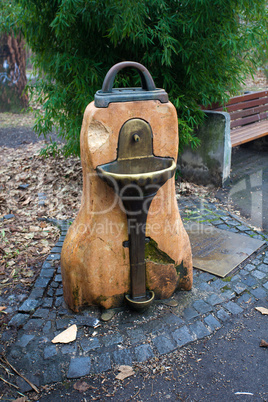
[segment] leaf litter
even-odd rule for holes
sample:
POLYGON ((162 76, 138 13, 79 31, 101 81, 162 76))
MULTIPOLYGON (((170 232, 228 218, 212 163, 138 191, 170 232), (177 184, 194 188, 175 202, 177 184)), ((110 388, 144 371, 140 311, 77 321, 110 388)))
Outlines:
MULTIPOLYGON (((39 154, 45 144, 44 140, 34 144, 30 144, 17 148, 0 147, 0 158, 2 162, 0 169, 0 294, 7 296, 14 293, 15 288, 20 288, 19 292, 30 290, 39 273, 42 264, 57 241, 61 230, 44 219, 48 218, 55 218, 61 220, 71 220, 75 218, 79 209, 82 191, 82 170, 79 158, 75 157, 65 158, 61 155, 44 157, 39 154)), ((5 316, 0 313, 0 324, 5 316)))

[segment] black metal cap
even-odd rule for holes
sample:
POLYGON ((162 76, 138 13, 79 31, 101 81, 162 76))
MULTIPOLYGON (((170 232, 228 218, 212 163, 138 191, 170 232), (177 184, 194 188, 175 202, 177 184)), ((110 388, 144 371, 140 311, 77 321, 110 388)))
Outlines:
POLYGON ((101 90, 97 91, 94 98, 95 102, 95 106, 101 108, 106 108, 110 103, 119 102, 141 101, 144 100, 158 100, 163 103, 168 103, 168 95, 164 89, 156 88, 154 82, 150 73, 144 66, 139 63, 133 62, 123 62, 115 65, 109 70, 104 80, 103 85, 101 90), (113 88, 113 83, 116 75, 119 71, 126 67, 136 68, 141 78, 142 86, 141 88, 113 88))

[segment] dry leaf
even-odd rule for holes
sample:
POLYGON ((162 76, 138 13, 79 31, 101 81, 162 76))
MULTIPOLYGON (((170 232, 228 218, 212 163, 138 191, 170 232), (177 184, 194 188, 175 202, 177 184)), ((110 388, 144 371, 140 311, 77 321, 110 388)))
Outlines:
POLYGON ((268 315, 268 309, 263 307, 255 307, 256 310, 260 312, 264 315, 268 315))
POLYGON ((52 339, 51 343, 68 343, 72 342, 76 339, 77 333, 77 327, 75 324, 73 325, 62 332, 52 339))
POLYGON ((84 381, 80 380, 76 382, 73 386, 74 389, 80 391, 78 392, 83 392, 87 391, 90 387, 90 385, 84 381))
POLYGON ((116 379, 123 380, 128 377, 134 375, 135 373, 132 368, 131 366, 121 365, 123 366, 119 366, 119 370, 120 372, 116 377, 116 379))
POLYGON ((262 339, 259 346, 262 347, 268 347, 268 342, 266 342, 266 341, 262 339))
POLYGON ((21 397, 19 398, 18 398, 12 401, 13 402, 26 402, 27 401, 26 397, 21 397))
POLYGON ((0 312, 6 309, 6 306, 0 306, 0 312))

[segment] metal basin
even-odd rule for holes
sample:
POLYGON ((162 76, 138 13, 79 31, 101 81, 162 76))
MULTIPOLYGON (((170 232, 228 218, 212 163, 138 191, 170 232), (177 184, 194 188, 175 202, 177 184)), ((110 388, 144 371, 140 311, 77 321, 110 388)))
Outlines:
POLYGON ((166 181, 172 177, 176 168, 176 162, 171 158, 156 157, 152 155, 147 157, 128 159, 117 160, 97 167, 98 174, 118 193, 123 192, 124 196, 135 196, 138 194, 146 197, 155 194, 158 188, 160 188, 166 181))

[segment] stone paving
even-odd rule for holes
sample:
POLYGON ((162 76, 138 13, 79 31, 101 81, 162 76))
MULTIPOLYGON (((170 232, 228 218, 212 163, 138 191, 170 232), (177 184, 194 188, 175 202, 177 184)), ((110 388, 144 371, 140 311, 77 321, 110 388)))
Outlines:
MULTIPOLYGON (((193 220, 266 241, 265 245, 227 277, 222 279, 200 270, 194 270, 194 284, 191 292, 179 291, 169 300, 157 301, 144 313, 140 314, 130 311, 126 308, 116 309, 114 317, 108 322, 101 322, 101 311, 96 308, 88 308, 78 314, 74 314, 65 304, 63 297, 62 281, 59 260, 62 245, 70 223, 53 221, 61 227, 61 236, 44 263, 39 276, 29 295, 17 307, 17 302, 10 297, 8 314, 12 317, 2 338, 2 346, 9 361, 37 386, 62 381, 67 378, 77 378, 92 373, 100 373, 111 369, 116 365, 131 365, 137 362, 143 362, 153 357, 169 353, 196 340, 209 336, 221 327, 231 316, 240 314, 257 300, 267 297, 268 289, 268 257, 267 236, 252 229, 239 218, 198 197, 180 197, 178 201, 183 221, 193 220), (75 323, 78 327, 77 340, 69 344, 51 344, 53 337, 75 323), (5 342, 10 344, 5 351, 5 342), (12 338, 14 332, 16 337, 12 338)), ((17 383, 22 393, 30 390, 30 386, 19 377, 17 383)))

